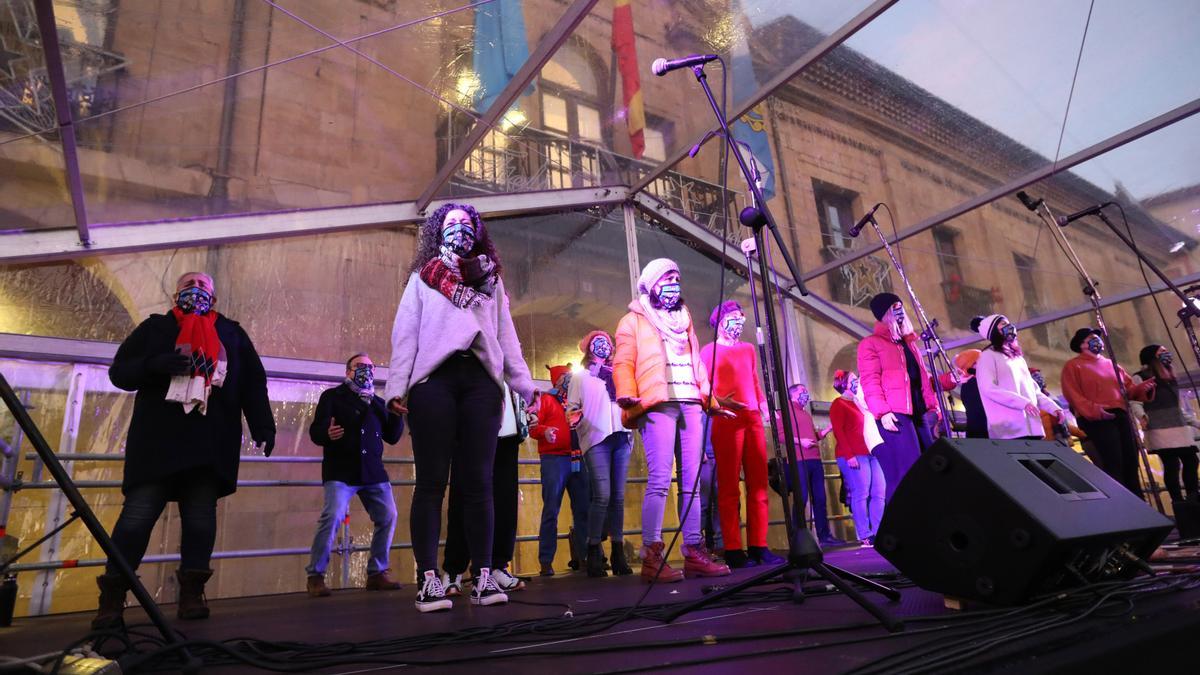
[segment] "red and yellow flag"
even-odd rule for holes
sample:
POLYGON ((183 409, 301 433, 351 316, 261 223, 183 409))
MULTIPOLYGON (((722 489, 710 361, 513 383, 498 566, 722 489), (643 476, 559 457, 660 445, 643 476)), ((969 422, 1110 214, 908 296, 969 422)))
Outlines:
POLYGON ((616 56, 622 83, 623 103, 634 157, 640 159, 643 155, 645 147, 644 135, 645 119, 636 48, 631 0, 615 0, 612 25, 612 47, 616 56))

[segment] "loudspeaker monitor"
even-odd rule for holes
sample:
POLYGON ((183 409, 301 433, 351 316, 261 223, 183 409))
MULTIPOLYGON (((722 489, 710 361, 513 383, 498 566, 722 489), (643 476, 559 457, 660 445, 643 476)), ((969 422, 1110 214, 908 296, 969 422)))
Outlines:
POLYGON ((1148 557, 1171 531, 1173 523, 1077 453, 1058 442, 975 439, 941 439, 921 456, 897 487, 886 509, 875 540, 878 552, 921 587, 954 596, 1010 605, 1057 589, 1136 574, 1129 556, 1148 557))

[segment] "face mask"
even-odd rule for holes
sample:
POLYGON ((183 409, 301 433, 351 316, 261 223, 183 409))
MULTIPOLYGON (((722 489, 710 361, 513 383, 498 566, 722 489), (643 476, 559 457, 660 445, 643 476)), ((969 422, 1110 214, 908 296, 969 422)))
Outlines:
POLYGON ((1045 389, 1046 385, 1044 377, 1040 372, 1031 374, 1032 379, 1033 379, 1040 389, 1045 389))
POLYGON ((1008 324, 1001 330, 1001 334, 1005 342, 1011 342, 1015 340, 1017 336, 1017 330, 1015 326, 1016 325, 1008 324))
POLYGON ((467 256, 474 247, 476 242, 473 226, 471 223, 459 222, 461 223, 449 223, 444 226, 442 232, 442 245, 449 250, 459 256, 467 256))
POLYGON ((668 309, 672 309, 678 304, 681 293, 681 285, 677 282, 665 283, 658 287, 658 299, 662 306, 668 309))
POLYGON ((905 312, 903 306, 897 306, 892 309, 892 313, 893 317, 897 324, 903 323, 905 319, 905 312))
POLYGON ((589 346, 592 354, 600 360, 605 361, 611 357, 612 353, 612 344, 608 339, 602 336, 594 337, 589 346))
POLYGON ((359 364, 354 368, 353 373, 352 380, 360 389, 369 390, 373 390, 373 374, 374 370, 373 365, 359 364))
POLYGON ((1103 341, 1097 336, 1094 335, 1088 339, 1086 345, 1089 352, 1098 355, 1104 351, 1103 341))
POLYGON ((846 390, 853 396, 857 395, 859 388, 859 380, 856 378, 850 380, 847 384, 846 390))
POLYGON ((794 401, 801 407, 807 407, 810 401, 810 394, 806 391, 801 391, 794 395, 794 401))
POLYGON ((735 316, 724 319, 722 328, 729 340, 737 340, 740 336, 744 328, 745 318, 735 316))
POLYGON ((1173 355, 1169 351, 1165 351, 1162 353, 1158 354, 1158 359, 1161 364, 1165 367, 1170 367, 1173 362, 1173 355))
POLYGON ((210 310, 212 305, 212 295, 204 289, 197 287, 191 287, 183 290, 178 293, 176 301, 176 306, 187 315, 193 313, 201 315, 207 314, 210 310))

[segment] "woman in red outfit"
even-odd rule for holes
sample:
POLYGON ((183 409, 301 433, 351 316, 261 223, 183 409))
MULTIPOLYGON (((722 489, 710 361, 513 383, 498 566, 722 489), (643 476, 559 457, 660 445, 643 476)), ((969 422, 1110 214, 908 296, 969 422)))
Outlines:
POLYGON ((857 535, 863 546, 871 546, 883 514, 886 485, 882 469, 870 450, 882 444, 874 418, 857 397, 859 392, 859 379, 855 373, 839 370, 834 373, 833 387, 841 396, 832 402, 829 413, 833 433, 837 442, 836 457, 848 495, 848 499, 857 535))
POLYGON ((782 563, 783 559, 767 549, 768 504, 767 454, 763 420, 766 414, 766 399, 761 386, 755 348, 750 343, 739 341, 746 319, 737 301, 727 301, 716 307, 710 317, 710 324, 717 329, 717 341, 701 348, 701 359, 709 370, 714 394, 724 405, 736 411, 736 416, 730 419, 713 417, 711 435, 717 467, 719 519, 725 547, 724 558, 730 568, 782 563), (739 509, 740 495, 739 474, 744 472, 747 500, 747 531, 748 553, 742 549, 739 509))

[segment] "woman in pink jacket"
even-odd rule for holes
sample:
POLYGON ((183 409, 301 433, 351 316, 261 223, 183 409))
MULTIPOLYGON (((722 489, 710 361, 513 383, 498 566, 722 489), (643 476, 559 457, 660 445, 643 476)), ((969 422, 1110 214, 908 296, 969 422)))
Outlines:
POLYGON ((940 417, 940 412, 911 322, 899 297, 891 293, 881 293, 871 299, 870 308, 877 321, 874 332, 859 343, 857 354, 861 386, 870 412, 877 418, 884 443, 874 453, 883 471, 887 486, 885 500, 890 501, 896 487, 923 450, 932 444, 932 435, 924 420, 925 413, 933 411, 940 417))

